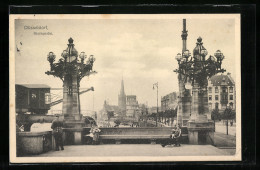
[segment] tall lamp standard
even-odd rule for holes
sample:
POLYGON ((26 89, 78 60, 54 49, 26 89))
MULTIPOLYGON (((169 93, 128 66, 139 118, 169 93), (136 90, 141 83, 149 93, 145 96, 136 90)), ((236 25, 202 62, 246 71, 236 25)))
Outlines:
MULTIPOLYGON (((192 86, 193 92, 195 88, 198 89, 199 94, 202 94, 207 91, 208 79, 214 75, 221 72, 221 73, 225 72, 225 70, 221 68, 222 62, 224 58, 223 54, 218 49, 216 53, 215 52, 215 57, 210 55, 206 60, 206 57, 208 53, 204 46, 203 47, 202 39, 200 36, 197 40, 196 46, 194 50, 193 51, 193 58, 191 55, 189 51, 189 50, 184 51, 182 55, 179 53, 177 54, 176 59, 178 62, 179 68, 173 71, 180 74, 184 77, 184 80, 185 88, 190 89, 192 86)), ((199 114, 203 113, 203 107, 199 106, 198 110, 197 110, 199 114)), ((201 104, 204 102, 202 101, 197 101, 200 102, 196 104, 201 104)), ((201 95, 197 96, 200 97, 201 95)), ((194 105, 194 100, 193 103, 194 105)))
MULTIPOLYGON (((211 125, 206 125, 205 122, 207 122, 205 115, 208 111, 208 98, 207 91, 208 79, 214 75, 221 72, 222 73, 226 71, 221 68, 222 62, 224 58, 223 54, 219 50, 215 53, 215 57, 210 55, 207 59, 206 57, 208 53, 203 44, 201 36, 197 40, 196 46, 193 51, 193 57, 190 53, 189 50, 185 50, 182 54, 178 53, 176 59, 178 62, 179 68, 173 71, 184 77, 183 80, 185 85, 185 89, 192 88, 192 110, 190 118, 188 125, 188 130, 190 126, 190 131, 195 133, 189 136, 192 136, 198 135, 198 131, 204 129, 194 124, 205 123, 200 126, 208 126, 203 128, 209 130, 207 131, 211 131, 211 125)), ((198 138, 194 137, 193 139, 189 139, 191 143, 197 143, 198 138)))
MULTIPOLYGON (((47 56, 47 60, 49 61, 50 65, 50 71, 44 72, 48 75, 52 75, 61 79, 63 83, 63 97, 62 114, 64 118, 65 122, 65 127, 75 129, 80 129, 84 123, 84 121, 80 112, 80 103, 79 92, 80 82, 82 78, 91 74, 96 73, 92 68, 94 63, 95 59, 92 54, 86 61, 86 57, 85 52, 81 52, 78 56, 78 52, 75 48, 71 37, 68 41, 69 42, 65 51, 64 49, 61 55, 63 57, 59 59, 58 62, 54 63, 56 57, 53 52, 49 52, 47 56)), ((81 144, 81 131, 74 131, 70 131, 75 134, 71 135, 74 136, 74 144, 81 144)))
POLYGON ((158 125, 157 121, 158 123, 158 83, 159 82, 153 84, 153 90, 154 90, 156 86, 157 90, 157 108, 156 121, 156 128, 158 125))

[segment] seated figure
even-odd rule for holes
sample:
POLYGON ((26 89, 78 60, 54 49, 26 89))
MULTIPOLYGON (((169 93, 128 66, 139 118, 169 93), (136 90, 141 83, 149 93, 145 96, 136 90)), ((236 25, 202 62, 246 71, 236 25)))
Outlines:
POLYGON ((173 145, 174 143, 174 146, 180 146, 179 140, 181 136, 181 129, 179 125, 178 126, 174 125, 176 126, 172 129, 171 133, 170 138, 162 142, 164 143, 160 144, 163 146, 161 147, 164 147, 168 145, 173 145))

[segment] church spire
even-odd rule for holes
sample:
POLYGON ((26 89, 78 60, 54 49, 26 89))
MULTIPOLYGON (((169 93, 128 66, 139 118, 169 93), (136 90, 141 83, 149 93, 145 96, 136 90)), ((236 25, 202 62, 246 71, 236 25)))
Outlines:
POLYGON ((125 116, 126 112, 126 95, 124 89, 124 81, 122 77, 121 83, 121 87, 120 94, 118 96, 118 105, 122 116, 125 116))
POLYGON ((124 82, 123 77, 121 81, 121 86, 120 95, 125 95, 124 86, 124 82))

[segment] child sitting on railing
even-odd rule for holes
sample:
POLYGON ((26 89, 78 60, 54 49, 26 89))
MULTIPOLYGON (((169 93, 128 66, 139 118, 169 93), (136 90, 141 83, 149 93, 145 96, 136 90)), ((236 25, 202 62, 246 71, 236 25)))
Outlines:
POLYGON ((90 130, 90 137, 94 138, 93 139, 93 145, 97 145, 99 141, 99 133, 102 131, 95 125, 93 125, 90 130))

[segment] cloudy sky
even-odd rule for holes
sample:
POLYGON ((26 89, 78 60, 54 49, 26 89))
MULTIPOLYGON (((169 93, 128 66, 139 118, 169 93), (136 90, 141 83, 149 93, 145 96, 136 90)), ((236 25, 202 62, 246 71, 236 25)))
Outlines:
MULTIPOLYGON (((121 79, 123 78, 125 83, 125 90, 126 94, 137 95, 138 103, 146 103, 150 106, 156 106, 156 92, 152 87, 155 82, 159 82, 159 98, 174 91, 178 91, 177 80, 177 75, 172 71, 177 68, 176 54, 181 52, 182 46, 181 34, 183 17, 173 19, 78 19, 74 20, 68 19, 17 19, 15 22, 15 42, 20 51, 15 53, 15 80, 17 84, 46 84, 54 88, 62 87, 62 83, 59 79, 45 74, 45 71, 49 70, 49 64, 47 60, 47 55, 49 51, 53 51, 58 59, 62 51, 67 48, 68 39, 72 36, 76 48, 78 52, 85 51, 87 55, 95 55, 96 61, 94 64, 94 68, 98 73, 85 78, 81 82, 81 87, 86 88, 93 86, 96 92, 88 92, 81 96, 82 110, 92 110, 94 101, 94 109, 98 111, 102 108, 105 99, 111 104, 117 105, 120 88, 121 79), (42 32, 51 32, 53 35, 34 35, 35 30, 24 29, 24 26, 47 26, 49 30, 38 30, 42 32)), ((187 19, 187 26, 188 34, 187 47, 191 52, 196 44, 196 39, 201 35, 205 47, 212 56, 216 50, 220 49, 226 55, 222 66, 235 78, 235 55, 235 19, 224 19, 220 17, 213 20, 211 17, 201 19, 199 18, 187 19)), ((61 109, 61 105, 59 105, 57 109, 61 109)))

